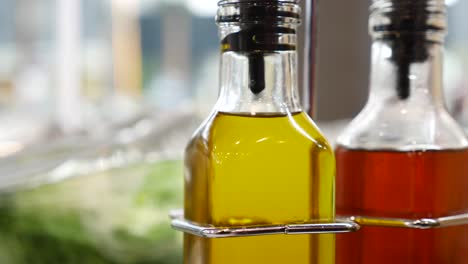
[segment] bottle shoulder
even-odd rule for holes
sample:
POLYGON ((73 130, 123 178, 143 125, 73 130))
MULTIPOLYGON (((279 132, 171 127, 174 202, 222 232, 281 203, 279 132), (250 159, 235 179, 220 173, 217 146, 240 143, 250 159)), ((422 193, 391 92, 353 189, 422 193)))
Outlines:
POLYGON ((376 104, 368 103, 358 116, 349 124, 337 139, 337 144, 348 148, 379 149, 387 149, 405 151, 405 150, 452 149, 460 149, 468 147, 468 142, 465 134, 463 130, 450 115, 443 106, 420 107, 422 105, 414 105, 401 103, 389 104, 376 104))
POLYGON ((227 146, 234 145, 239 147, 243 146, 253 148, 266 148, 269 146, 277 145, 271 150, 290 147, 293 148, 315 148, 321 151, 325 151, 332 152, 330 145, 313 121, 309 118, 307 114, 302 112, 285 115, 268 115, 264 114, 255 116, 249 115, 222 113, 217 112, 211 115, 194 134, 187 148, 193 148, 196 144, 200 149, 200 144, 205 145, 207 149, 214 144, 218 146, 227 146))

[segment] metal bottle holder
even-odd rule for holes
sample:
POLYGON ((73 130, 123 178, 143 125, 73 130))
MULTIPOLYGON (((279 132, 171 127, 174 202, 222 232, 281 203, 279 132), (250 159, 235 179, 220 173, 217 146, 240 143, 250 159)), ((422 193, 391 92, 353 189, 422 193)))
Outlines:
POLYGON ((353 232, 358 231, 361 226, 374 226, 394 228, 402 228, 425 229, 442 228, 455 226, 468 225, 468 213, 446 217, 436 218, 406 219, 366 217, 359 216, 345 217, 339 217, 336 222, 326 223, 320 222, 284 224, 285 225, 258 225, 231 227, 219 227, 211 225, 203 225, 186 220, 182 210, 173 210, 170 214, 172 228, 181 232, 204 238, 216 238, 239 237, 253 236, 274 235, 315 234, 331 234, 353 232))
POLYGON ((201 237, 208 238, 244 237, 247 236, 273 235, 284 234, 288 235, 299 234, 316 234, 343 233, 356 231, 361 227, 355 222, 346 220, 329 223, 324 222, 306 223, 297 223, 278 225, 256 225, 232 227, 218 227, 211 225, 201 225, 197 223, 194 223, 185 219, 182 210, 175 210, 170 214, 172 227, 176 230, 189 234, 201 237))
POLYGON ((468 225, 468 213, 444 217, 436 218, 407 219, 391 218, 368 217, 360 216, 356 216, 348 217, 347 219, 360 225, 361 226, 368 226, 389 227, 406 228, 421 229, 425 229, 442 228, 455 226, 468 225))

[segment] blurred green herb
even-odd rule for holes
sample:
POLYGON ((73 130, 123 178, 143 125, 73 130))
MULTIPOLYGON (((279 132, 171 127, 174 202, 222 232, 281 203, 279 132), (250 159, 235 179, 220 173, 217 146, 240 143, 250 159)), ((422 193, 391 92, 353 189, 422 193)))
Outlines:
POLYGON ((175 231, 171 230, 167 216, 169 209, 181 206, 182 164, 176 161, 166 161, 149 165, 145 164, 100 174, 78 177, 28 190, 19 190, 13 194, 7 193, 0 195, 0 263, 15 264, 130 264, 172 264, 181 263, 181 238, 175 231), (87 201, 92 194, 99 198, 94 201, 87 201))

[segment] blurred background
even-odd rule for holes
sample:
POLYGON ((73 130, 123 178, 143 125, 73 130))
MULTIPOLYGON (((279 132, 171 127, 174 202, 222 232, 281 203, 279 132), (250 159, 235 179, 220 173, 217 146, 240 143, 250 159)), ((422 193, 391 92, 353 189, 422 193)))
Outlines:
MULTIPOLYGON (((217 0, 0 0, 0 263, 181 263, 181 237, 169 228, 168 211, 182 206, 182 153, 187 140, 210 110, 217 97, 219 53, 217 28, 214 22, 217 0)), ((370 40, 367 31, 369 1, 321 0, 316 3, 316 25, 311 27, 312 0, 302 3, 305 14, 300 52, 301 91, 305 103, 331 140, 346 122, 360 111, 367 99, 368 85, 370 40), (315 29, 318 35, 310 38, 315 29)), ((448 106, 460 123, 468 129, 468 32, 464 15, 468 10, 468 1, 448 0, 450 32, 446 42, 445 91, 448 106)))

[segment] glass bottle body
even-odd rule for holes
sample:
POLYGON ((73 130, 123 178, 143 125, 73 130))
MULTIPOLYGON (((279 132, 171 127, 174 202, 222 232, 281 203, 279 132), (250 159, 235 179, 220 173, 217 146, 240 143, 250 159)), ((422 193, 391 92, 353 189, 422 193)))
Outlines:
MULTIPOLYGON (((220 96, 212 114, 195 134, 186 150, 185 171, 185 215, 187 219, 199 223, 225 227, 251 225, 298 223, 312 221, 334 221, 334 181, 335 167, 333 151, 312 121, 301 109, 297 94, 295 70, 296 58, 295 51, 282 51, 265 54, 263 59, 265 68, 265 89, 258 95, 249 90, 249 62, 244 54, 233 52, 223 52, 220 96)), ((308 263, 334 264, 334 235, 288 235, 214 239, 201 238, 190 235, 184 235, 184 253, 185 263, 223 264, 240 263, 308 263)))
MULTIPOLYGON (((468 156, 468 144, 462 130, 447 112, 442 94, 441 76, 442 46, 436 43, 425 43, 424 47, 428 53, 424 61, 412 63, 406 76, 408 83, 403 92, 397 77, 400 69, 391 59, 395 51, 393 41, 375 41, 373 47, 373 71, 371 77, 371 91, 367 106, 353 121, 339 138, 336 151, 337 161, 337 215, 352 216, 417 219, 422 218, 434 218, 459 214, 468 211, 468 167, 466 163, 468 156)), ((468 227, 460 226, 430 230, 418 230, 406 228, 364 227, 357 233, 337 236, 337 263, 357 263, 361 264, 376 263, 466 263, 468 248, 468 227)))
MULTIPOLYGON (((355 215, 361 216, 412 219, 445 217, 466 212, 468 197, 468 149, 452 150, 406 151, 351 149, 340 147, 336 150, 337 164, 337 214, 346 216, 355 215)), ((362 227, 359 232, 337 236, 337 263, 357 264, 380 263, 424 264, 437 263, 465 263, 468 258, 468 228, 463 226, 427 230, 380 227, 362 227)))

